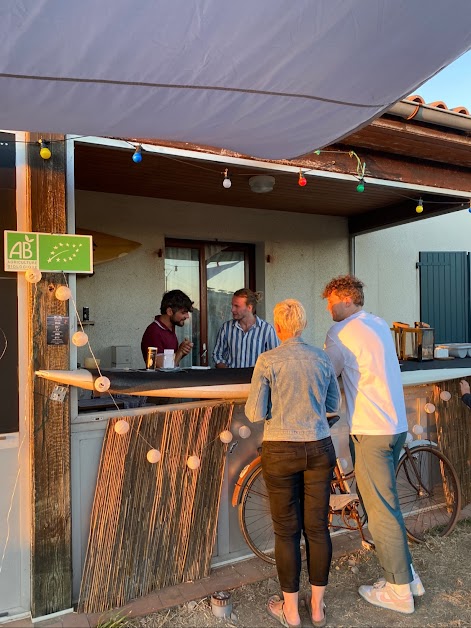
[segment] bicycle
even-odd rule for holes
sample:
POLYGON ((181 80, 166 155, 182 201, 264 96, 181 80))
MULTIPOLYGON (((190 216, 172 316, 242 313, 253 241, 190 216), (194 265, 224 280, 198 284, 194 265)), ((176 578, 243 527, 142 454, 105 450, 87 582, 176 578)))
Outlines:
MULTIPOLYGON (((398 463, 396 475, 399 500, 408 536, 412 541, 423 542, 427 533, 445 536, 451 533, 457 522, 461 508, 461 493, 458 477, 451 463, 432 441, 416 441, 410 445, 406 443, 398 463)), ((262 473, 261 456, 259 455, 241 470, 232 497, 232 507, 238 506, 238 521, 244 539, 255 555, 273 565, 274 536, 267 492, 262 473)), ((361 537, 363 546, 370 549, 375 545, 365 537, 363 529, 368 519, 362 504, 361 497, 355 490, 355 475, 353 470, 345 474, 338 457, 331 482, 331 494, 329 508, 329 528, 337 530, 357 530, 361 537)), ((339 416, 329 417, 330 427, 339 420, 339 416)))

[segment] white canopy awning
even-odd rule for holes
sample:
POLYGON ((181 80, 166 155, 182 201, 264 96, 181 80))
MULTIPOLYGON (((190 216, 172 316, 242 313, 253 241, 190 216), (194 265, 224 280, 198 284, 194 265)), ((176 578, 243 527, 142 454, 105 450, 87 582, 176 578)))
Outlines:
POLYGON ((292 158, 332 143, 372 120, 471 47, 471 0, 238 0, 234 2, 213 0, 2 0, 0 7, 0 128, 55 133, 158 139, 215 146, 262 158, 292 158))

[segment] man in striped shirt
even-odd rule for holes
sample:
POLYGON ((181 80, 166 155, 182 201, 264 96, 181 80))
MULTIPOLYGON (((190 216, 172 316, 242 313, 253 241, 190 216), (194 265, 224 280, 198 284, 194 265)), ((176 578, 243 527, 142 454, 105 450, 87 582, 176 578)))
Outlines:
POLYGON ((234 368, 253 367, 261 353, 279 346, 279 341, 272 325, 261 319, 256 314, 256 305, 261 299, 262 294, 245 288, 236 291, 233 295, 231 309, 233 320, 225 322, 219 331, 213 353, 213 359, 217 368, 234 368))

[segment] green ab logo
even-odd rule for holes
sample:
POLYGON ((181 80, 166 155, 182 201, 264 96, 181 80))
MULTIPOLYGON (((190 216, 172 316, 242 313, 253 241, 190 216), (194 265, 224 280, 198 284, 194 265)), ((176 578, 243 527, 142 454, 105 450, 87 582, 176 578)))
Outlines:
POLYGON ((19 240, 13 244, 13 245, 10 249, 8 257, 13 260, 15 259, 22 260, 31 260, 36 259, 36 237, 29 238, 25 233, 25 237, 24 241, 19 240))

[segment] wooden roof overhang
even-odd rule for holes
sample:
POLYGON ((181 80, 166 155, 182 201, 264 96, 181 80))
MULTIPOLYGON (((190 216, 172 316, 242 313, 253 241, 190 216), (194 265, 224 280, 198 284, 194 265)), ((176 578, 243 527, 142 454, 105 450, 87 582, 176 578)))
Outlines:
POLYGON ((246 207, 270 210, 347 217, 350 235, 356 235, 469 207, 471 192, 471 139, 466 132, 433 127, 412 121, 398 120, 385 116, 345 139, 341 144, 328 147, 319 155, 311 154, 295 160, 272 162, 257 160, 214 148, 144 140, 131 140, 134 144, 141 142, 144 146, 142 163, 134 164, 131 158, 133 143, 111 141, 110 147, 77 139, 75 146, 75 185, 77 189, 175 200, 231 207, 246 207), (277 180, 272 192, 261 194, 252 193, 247 180, 257 174, 271 174, 277 180), (357 159, 348 152, 353 150, 366 165, 364 193, 358 193, 357 159), (307 184, 304 188, 298 185, 299 167, 306 171, 307 184), (223 188, 222 183, 225 167, 233 183, 230 189, 223 188), (414 211, 420 197, 424 202, 424 212, 419 215, 414 211))

